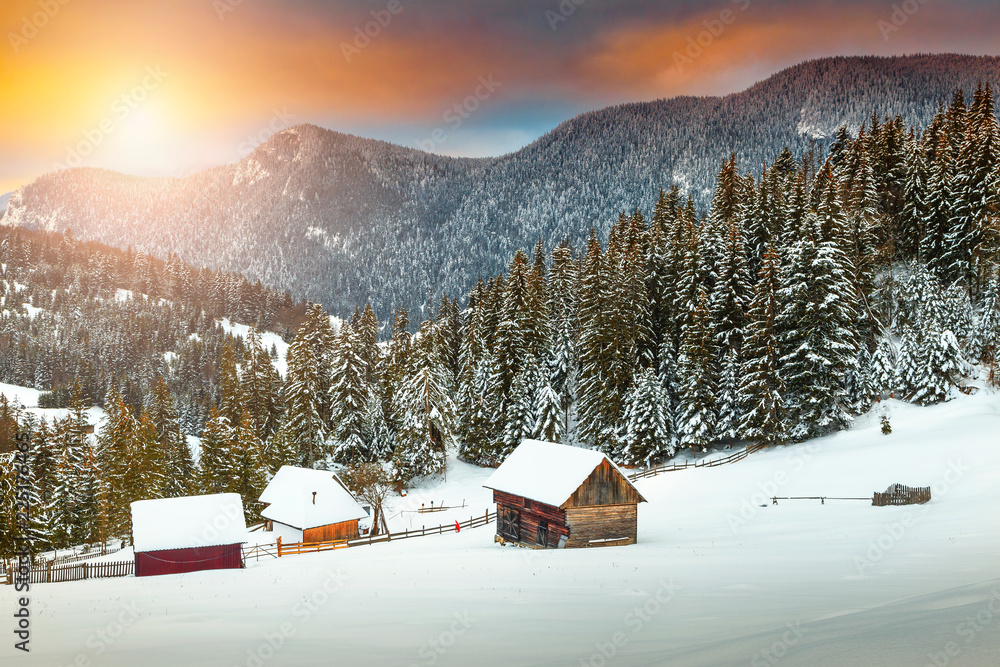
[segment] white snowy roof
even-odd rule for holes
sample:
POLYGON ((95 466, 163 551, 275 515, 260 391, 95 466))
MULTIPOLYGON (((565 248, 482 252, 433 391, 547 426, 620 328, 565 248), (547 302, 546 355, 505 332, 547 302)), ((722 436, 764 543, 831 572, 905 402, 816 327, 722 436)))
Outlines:
POLYGON ((598 466, 605 460, 614 465, 606 455, 598 451, 536 440, 523 440, 483 485, 487 488, 527 498, 558 507, 568 500, 598 466))
POLYGON ((264 517, 303 530, 368 517, 366 512, 333 472, 289 466, 282 466, 272 479, 260 497, 260 502, 270 504, 260 513, 264 517))
POLYGON ((133 543, 135 552, 140 552, 233 544, 247 542, 246 527, 241 496, 235 493, 218 494, 135 501, 131 505, 133 543))

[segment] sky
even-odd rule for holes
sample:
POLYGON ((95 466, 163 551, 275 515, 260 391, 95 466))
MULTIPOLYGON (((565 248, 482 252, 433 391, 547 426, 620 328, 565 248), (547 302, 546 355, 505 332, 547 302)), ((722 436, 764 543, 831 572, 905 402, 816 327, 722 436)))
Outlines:
POLYGON ((303 122, 444 154, 463 156, 498 155, 517 150, 578 113, 614 104, 686 95, 722 95, 740 90, 784 68, 809 59, 834 55, 944 53, 1000 55, 1000 17, 991 0, 821 0, 809 3, 774 0, 645 1, 601 0, 179 0, 5 0, 0 10, 0 194, 52 170, 77 166, 103 167, 138 175, 178 176, 239 159, 274 132, 303 122))

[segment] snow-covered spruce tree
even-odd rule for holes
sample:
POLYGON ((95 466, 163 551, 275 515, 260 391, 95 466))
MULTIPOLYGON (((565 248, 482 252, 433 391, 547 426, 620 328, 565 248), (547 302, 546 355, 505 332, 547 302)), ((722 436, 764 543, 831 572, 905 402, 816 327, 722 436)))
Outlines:
POLYGON ((369 444, 364 438, 364 424, 369 392, 365 377, 366 365, 360 352, 361 346, 358 336, 350 323, 344 321, 336 337, 336 346, 332 356, 332 369, 329 398, 331 407, 332 436, 334 441, 334 456, 337 461, 344 464, 374 460, 369 444))
POLYGON ((532 434, 534 438, 552 442, 561 442, 566 432, 565 421, 565 412, 559 395, 549 383, 539 385, 534 398, 536 419, 532 434))
POLYGON ((924 235, 924 226, 928 218, 928 206, 929 194, 928 190, 929 172, 924 149, 920 141, 911 136, 907 143, 905 168, 904 207, 898 225, 898 233, 895 240, 896 249, 900 257, 907 259, 920 259, 921 246, 924 235))
POLYGON ((953 205, 956 209, 946 238, 947 250, 944 260, 949 276, 978 291, 985 273, 984 260, 994 255, 998 247, 996 223, 1000 210, 1000 130, 995 113, 991 87, 987 85, 985 90, 980 86, 968 111, 966 132, 959 150, 955 174, 953 205))
POLYGON ((986 286, 982 299, 981 311, 976 326, 976 336, 979 342, 982 360, 986 363, 990 363, 996 361, 1000 355, 1000 272, 994 270, 986 286))
POLYGON ((748 316, 748 326, 744 346, 741 384, 739 393, 742 416, 740 431, 743 438, 763 442, 780 443, 785 441, 785 421, 783 417, 783 383, 781 377, 779 344, 776 323, 779 305, 778 301, 780 265, 780 257, 772 244, 764 253, 748 316))
POLYGON ((789 259, 781 274, 781 288, 777 294, 782 305, 775 323, 779 333, 780 365, 785 386, 784 407, 789 424, 787 431, 790 438, 799 441, 845 427, 852 421, 846 381, 857 369, 858 344, 856 294, 850 278, 848 260, 836 240, 819 240, 822 232, 815 217, 810 215, 803 226, 800 240, 789 250, 789 259))
POLYGON ((884 393, 896 390, 897 366, 896 353, 892 343, 888 337, 881 337, 872 360, 872 369, 869 375, 872 396, 879 400, 884 393))
POLYGON ((708 444, 716 439, 717 401, 716 397, 717 381, 716 357, 717 353, 708 310, 708 298, 703 288, 685 331, 680 354, 679 371, 680 398, 677 425, 677 437, 683 447, 705 449, 708 444))
POLYGON ((669 412, 669 399, 655 372, 650 369, 643 369, 638 372, 632 389, 626 397, 625 424, 625 446, 620 456, 620 461, 627 465, 648 465, 653 461, 661 457, 674 455, 676 449, 672 429, 672 422, 669 412))
POLYGON ((230 475, 225 486, 227 492, 238 493, 242 495, 246 522, 255 523, 260 521, 260 506, 256 501, 266 486, 266 478, 265 473, 267 464, 263 444, 256 434, 254 424, 249 415, 245 415, 243 420, 234 431, 229 466, 230 475))
POLYGON ((968 368, 954 335, 951 331, 930 331, 923 339, 917 355, 921 362, 917 369, 916 389, 911 397, 912 401, 919 404, 931 404, 947 400, 953 387, 957 386, 957 379, 967 373, 968 368))
POLYGON ((198 464, 198 484, 200 491, 204 494, 221 493, 228 487, 228 480, 232 477, 234 429, 227 419, 223 416, 213 407, 210 412, 209 418, 205 425, 201 442, 201 451, 198 464))
MULTIPOLYGON (((179 419, 172 394, 164 379, 158 376, 154 381, 149 400, 147 411, 156 435, 157 444, 160 449, 163 462, 164 485, 163 493, 166 497, 187 496, 194 487, 194 468, 186 438, 180 429, 179 419)), ((82 411, 82 398, 79 406, 82 411)))
POLYGON ((373 388, 369 388, 369 394, 366 403, 363 427, 363 439, 368 445, 372 461, 387 461, 391 458, 395 445, 395 436, 390 430, 378 395, 373 388))
POLYGON ((219 359, 219 411, 231 424, 238 424, 242 416, 243 407, 241 402, 239 376, 235 348, 230 337, 228 335, 223 344, 219 359))
POLYGON ((534 436, 537 418, 535 406, 535 397, 540 385, 540 371, 537 360, 533 358, 526 361, 523 368, 514 381, 512 387, 506 415, 503 439, 503 449, 500 453, 501 460, 506 458, 523 440, 534 436))
POLYGON ((592 230, 580 271, 580 336, 578 345, 580 365, 580 376, 578 391, 579 438, 584 444, 604 449, 603 439, 615 424, 612 407, 607 399, 610 382, 610 360, 605 289, 604 255, 596 235, 592 230))
POLYGON ((319 369, 313 347, 304 331, 300 330, 289 347, 287 357, 288 366, 285 384, 285 400, 286 408, 283 426, 292 438, 298 442, 300 459, 303 464, 309 467, 326 455, 328 435, 326 424, 321 414, 321 405, 325 400, 319 377, 319 369))
POLYGON ((395 400, 395 408, 400 424, 397 444, 393 457, 399 481, 405 485, 415 477, 439 472, 444 469, 447 449, 454 443, 456 434, 455 407, 447 389, 445 373, 439 361, 431 354, 418 354, 410 370, 404 378, 395 400))
POLYGON ((949 276, 950 263, 946 255, 949 247, 948 236, 951 230, 953 210, 949 193, 953 190, 954 169, 947 135, 940 130, 936 137, 932 134, 928 139, 934 143, 927 188, 926 218, 923 225, 924 234, 921 240, 920 255, 923 261, 940 277, 945 278, 949 276))
POLYGON ((260 336, 255 328, 250 327, 244 346, 244 360, 240 375, 239 395, 245 415, 249 416, 255 436, 265 441, 277 428, 282 408, 280 394, 281 379, 274 367, 270 356, 261 343, 260 336))
POLYGON ((563 413, 562 424, 567 428, 569 423, 569 410, 574 401, 578 367, 576 343, 578 333, 577 310, 577 268, 568 241, 564 240, 559 246, 553 249, 548 284, 549 311, 552 322, 548 353, 546 358, 549 371, 549 383, 558 396, 563 413))
POLYGON ((716 433, 718 439, 739 439, 741 433, 740 426, 742 422, 742 409, 739 394, 742 364, 738 354, 735 350, 731 350, 721 359, 718 396, 716 411, 717 415, 716 433))

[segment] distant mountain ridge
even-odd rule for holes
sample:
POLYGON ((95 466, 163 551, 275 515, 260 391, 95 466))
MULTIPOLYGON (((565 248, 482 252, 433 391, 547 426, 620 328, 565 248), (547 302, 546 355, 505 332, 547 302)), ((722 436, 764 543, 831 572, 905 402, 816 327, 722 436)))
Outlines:
POLYGON ((496 158, 451 158, 301 124, 274 135, 240 161, 183 178, 137 178, 97 169, 72 169, 45 175, 14 193, 2 223, 73 232, 78 238, 134 248, 163 257, 172 252, 191 263, 240 273, 343 314, 369 301, 383 319, 397 307, 419 308, 431 293, 464 294, 477 276, 499 273, 517 248, 529 248, 540 238, 548 248, 567 236, 577 244, 593 228, 605 233, 621 210, 649 210, 660 188, 679 183, 704 207, 708 202, 721 161, 734 151, 742 171, 757 170, 787 146, 799 154, 816 141, 825 142, 843 123, 855 131, 875 113, 903 116, 908 123, 926 123, 958 86, 971 93, 980 81, 1000 82, 1000 57, 923 55, 891 58, 862 57, 821 59, 791 67, 741 92, 722 97, 684 97, 614 106, 574 117, 519 151, 496 158))

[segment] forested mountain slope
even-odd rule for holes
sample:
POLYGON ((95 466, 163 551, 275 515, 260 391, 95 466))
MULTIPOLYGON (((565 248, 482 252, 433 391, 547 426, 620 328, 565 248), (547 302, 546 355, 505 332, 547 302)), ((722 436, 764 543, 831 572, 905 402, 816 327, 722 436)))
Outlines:
POLYGON ((740 171, 756 171, 786 146, 798 155, 823 147, 842 124, 855 134, 874 112, 901 116, 906 124, 924 125, 955 88, 974 90, 979 81, 1000 82, 1000 58, 940 55, 887 58, 827 58, 792 67, 742 92, 719 98, 679 98, 611 107, 572 118, 522 150, 497 158, 473 159, 443 157, 302 124, 275 135, 241 161, 184 178, 144 179, 96 169, 73 169, 46 175, 15 193, 2 222, 57 231, 71 229, 78 238, 134 248, 163 258, 172 252, 191 264, 238 272, 274 288, 320 303, 342 315, 369 301, 382 320, 401 305, 411 310, 427 302, 428 293, 464 294, 479 275, 497 275, 517 249, 531 247, 539 237, 551 249, 566 235, 574 246, 582 243, 592 226, 604 235, 621 210, 650 210, 659 189, 677 183, 705 209, 721 162, 735 151, 740 171))

